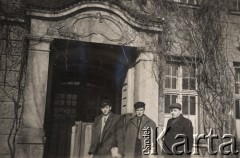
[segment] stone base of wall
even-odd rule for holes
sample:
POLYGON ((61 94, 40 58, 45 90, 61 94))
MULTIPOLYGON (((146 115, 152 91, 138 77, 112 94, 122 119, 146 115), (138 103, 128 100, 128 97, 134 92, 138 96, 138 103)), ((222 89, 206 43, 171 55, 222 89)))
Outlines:
POLYGON ((44 144, 19 144, 17 145, 16 158, 43 158, 44 144))

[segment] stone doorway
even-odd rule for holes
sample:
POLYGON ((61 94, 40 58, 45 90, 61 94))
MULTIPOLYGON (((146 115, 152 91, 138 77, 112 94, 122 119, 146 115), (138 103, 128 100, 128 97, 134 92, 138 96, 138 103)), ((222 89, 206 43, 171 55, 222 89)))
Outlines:
POLYGON ((128 69, 132 67, 137 56, 136 49, 131 47, 126 47, 114 45, 101 44, 57 39, 52 42, 50 54, 49 69, 48 94, 45 115, 44 127, 46 139, 44 151, 44 157, 49 158, 66 158, 70 156, 71 142, 71 136, 72 128, 77 121, 92 123, 95 117, 100 114, 99 103, 104 99, 109 99, 112 104, 112 111, 117 114, 121 114, 121 108, 122 88, 128 69))

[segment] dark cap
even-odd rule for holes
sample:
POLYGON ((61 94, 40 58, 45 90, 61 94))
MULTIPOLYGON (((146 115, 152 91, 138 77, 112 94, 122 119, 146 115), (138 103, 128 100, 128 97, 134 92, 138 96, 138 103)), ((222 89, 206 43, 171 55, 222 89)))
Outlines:
POLYGON ((169 109, 177 108, 177 109, 181 110, 181 104, 177 103, 173 103, 173 104, 169 106, 169 109))
POLYGON ((111 104, 109 100, 103 100, 100 105, 100 108, 104 108, 106 106, 111 106, 111 104))
POLYGON ((145 108, 145 103, 143 102, 136 102, 134 105, 135 110, 136 109, 141 108, 145 108))

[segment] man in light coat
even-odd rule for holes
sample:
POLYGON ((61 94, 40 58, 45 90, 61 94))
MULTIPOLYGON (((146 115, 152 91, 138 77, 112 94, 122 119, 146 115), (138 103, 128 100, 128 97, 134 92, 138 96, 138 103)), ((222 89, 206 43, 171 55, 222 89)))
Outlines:
POLYGON ((120 116, 111 112, 111 105, 109 101, 108 100, 104 100, 101 104, 100 106, 102 113, 100 116, 96 117, 93 125, 92 138, 90 148, 88 153, 90 158, 112 158, 111 150, 117 147, 116 132, 116 124, 118 121, 120 116))

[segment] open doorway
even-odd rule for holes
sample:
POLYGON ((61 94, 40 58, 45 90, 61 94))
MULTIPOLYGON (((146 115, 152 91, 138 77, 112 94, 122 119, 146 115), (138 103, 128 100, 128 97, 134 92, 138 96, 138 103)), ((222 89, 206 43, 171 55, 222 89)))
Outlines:
POLYGON ((46 142, 44 152, 44 157, 49 158, 66 158, 70 156, 71 140, 71 131, 72 127, 76 121, 89 122, 93 122, 95 117, 100 114, 99 104, 104 99, 109 99, 112 104, 112 112, 118 114, 121 112, 121 98, 122 86, 128 70, 134 63, 137 56, 136 49, 131 47, 83 42, 76 41, 62 40, 53 40, 51 47, 49 70, 49 79, 48 98, 46 108, 44 129, 45 127, 46 142))

